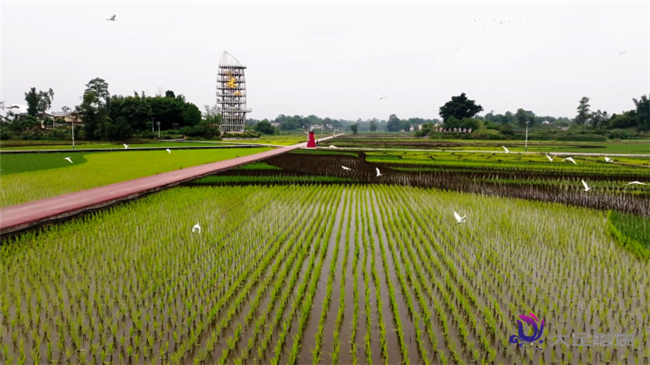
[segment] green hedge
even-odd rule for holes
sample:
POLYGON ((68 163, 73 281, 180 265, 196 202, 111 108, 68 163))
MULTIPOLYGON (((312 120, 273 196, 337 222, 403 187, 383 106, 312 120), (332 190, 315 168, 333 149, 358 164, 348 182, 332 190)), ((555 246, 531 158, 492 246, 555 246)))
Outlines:
POLYGON ((594 134, 566 134, 568 135, 557 136, 555 139, 558 141, 566 141, 587 142, 605 142, 608 140, 605 136, 594 134))

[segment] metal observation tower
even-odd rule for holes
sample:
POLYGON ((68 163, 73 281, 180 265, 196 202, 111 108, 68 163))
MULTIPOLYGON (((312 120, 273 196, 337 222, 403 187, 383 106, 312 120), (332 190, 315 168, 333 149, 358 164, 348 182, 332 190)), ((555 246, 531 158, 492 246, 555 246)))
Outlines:
POLYGON ((239 133, 244 132, 246 113, 253 111, 246 108, 246 87, 244 71, 246 66, 242 65, 238 60, 225 50, 220 59, 217 80, 216 92, 218 111, 222 115, 221 130, 222 133, 239 133))

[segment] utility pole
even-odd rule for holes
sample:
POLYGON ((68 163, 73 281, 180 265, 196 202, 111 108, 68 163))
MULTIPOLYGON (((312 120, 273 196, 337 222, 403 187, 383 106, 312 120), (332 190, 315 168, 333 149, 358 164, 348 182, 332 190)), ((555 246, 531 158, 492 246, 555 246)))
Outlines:
POLYGON ((160 139, 161 137, 160 128, 160 124, 161 122, 159 121, 157 122, 156 122, 158 126, 159 137, 157 138, 160 139))
POLYGON ((74 131, 74 118, 72 121, 72 145, 74 151, 75 148, 74 131))
POLYGON ((526 124, 526 129, 525 146, 525 152, 527 152, 527 142, 528 134, 528 130, 529 122, 531 121, 527 121, 526 124))

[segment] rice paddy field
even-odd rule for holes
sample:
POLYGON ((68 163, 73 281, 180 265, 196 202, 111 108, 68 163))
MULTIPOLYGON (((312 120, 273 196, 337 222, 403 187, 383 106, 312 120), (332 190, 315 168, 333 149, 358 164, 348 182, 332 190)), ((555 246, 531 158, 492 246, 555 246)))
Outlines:
MULTIPOLYGON (((59 141, 24 141, 20 140, 16 141, 10 140, 0 142, 0 150, 72 150, 72 143, 62 143, 59 141)), ((152 142, 149 140, 137 140, 128 142, 131 148, 150 147, 159 147, 163 148, 170 147, 185 147, 189 144, 185 142, 152 142)), ((122 149, 123 145, 120 143, 81 141, 76 143, 75 148, 78 149, 122 149)), ((216 142, 208 143, 192 143, 191 146, 215 146, 216 142)))
MULTIPOLYGON (((513 152, 525 152, 525 140, 438 140, 426 138, 415 138, 412 133, 361 133, 357 135, 349 135, 338 137, 333 140, 323 141, 322 146, 333 145, 344 148, 374 148, 435 150, 442 151, 461 151, 465 150, 478 151, 502 151, 502 145, 508 148, 513 152)), ((600 142, 528 141, 528 152, 575 152, 598 153, 627 154, 650 154, 650 140, 645 139, 631 140, 600 142)))
POLYGON ((10 206, 82 190, 175 170, 252 154, 269 150, 272 148, 241 148, 243 149, 178 150, 168 153, 164 150, 156 151, 144 151, 94 152, 90 153, 80 152, 9 154, 0 156, 0 207, 10 206), (68 162, 64 157, 70 157, 73 163, 68 162))
POLYGON ((649 183, 647 158, 616 158, 611 164, 594 157, 575 157, 576 164, 539 155, 466 154, 394 151, 327 150, 298 150, 189 182, 183 185, 65 221, 1 238, 0 262, 0 363, 242 364, 650 364, 650 192, 647 185, 625 185, 632 179, 649 183), (520 315, 533 316, 539 332, 526 323, 522 331, 520 315), (580 180, 584 179, 594 188, 585 193, 580 180), (459 225, 453 213, 468 217, 459 225), (587 346, 578 338, 590 335, 587 346), (521 339, 533 336, 535 345, 521 339))

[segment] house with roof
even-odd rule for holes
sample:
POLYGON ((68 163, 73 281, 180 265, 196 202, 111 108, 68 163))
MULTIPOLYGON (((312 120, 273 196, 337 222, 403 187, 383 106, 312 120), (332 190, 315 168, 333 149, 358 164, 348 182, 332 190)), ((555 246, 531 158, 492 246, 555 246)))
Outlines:
MULTIPOLYGON (((41 128, 51 128, 52 124, 45 125, 46 117, 54 121, 55 126, 59 123, 69 125, 73 123, 77 124, 82 122, 79 115, 76 111, 60 112, 49 112, 39 112, 36 117, 41 124, 41 128)), ((10 106, 5 108, 1 116, 11 121, 22 118, 26 118, 28 115, 28 106, 23 104, 13 104, 10 106)))

